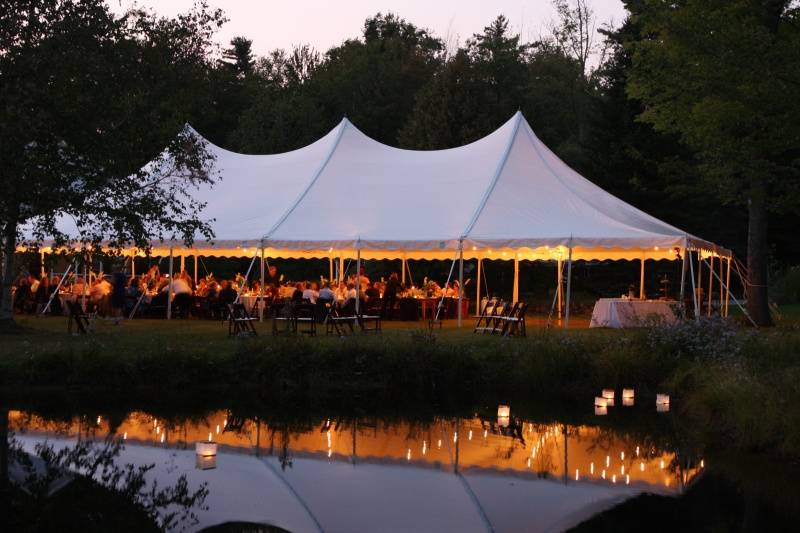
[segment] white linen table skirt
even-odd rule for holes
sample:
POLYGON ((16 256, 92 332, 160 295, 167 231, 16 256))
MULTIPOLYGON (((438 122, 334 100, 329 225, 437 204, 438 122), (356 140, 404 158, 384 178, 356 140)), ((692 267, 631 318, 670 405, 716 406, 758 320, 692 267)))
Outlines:
POLYGON ((590 327, 604 327, 615 328, 638 327, 644 325, 646 321, 655 318, 667 324, 673 323, 677 320, 674 308, 678 303, 674 301, 626 299, 614 298, 601 298, 595 304, 591 318, 590 327))

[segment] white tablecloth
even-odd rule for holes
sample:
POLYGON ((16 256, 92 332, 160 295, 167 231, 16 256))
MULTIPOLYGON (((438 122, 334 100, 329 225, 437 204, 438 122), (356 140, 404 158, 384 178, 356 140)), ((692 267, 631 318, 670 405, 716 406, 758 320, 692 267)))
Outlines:
POLYGON ((676 319, 674 307, 678 303, 674 301, 626 299, 612 298, 602 298, 596 302, 591 318, 590 327, 601 327, 620 328, 641 326, 654 318, 665 323, 673 323, 676 319))

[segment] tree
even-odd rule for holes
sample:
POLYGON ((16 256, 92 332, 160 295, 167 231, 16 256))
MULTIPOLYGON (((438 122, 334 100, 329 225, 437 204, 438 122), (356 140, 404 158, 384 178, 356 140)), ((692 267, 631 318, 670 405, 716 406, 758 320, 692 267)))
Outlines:
POLYGON ((75 220, 78 240, 70 245, 96 245, 104 240, 112 249, 131 244, 146 250, 151 239, 180 238, 189 243, 198 235, 211 236, 210 226, 201 218, 202 205, 192 200, 191 191, 197 184, 214 180, 204 143, 183 125, 193 109, 200 108, 205 96, 196 89, 209 67, 207 56, 213 32, 223 21, 220 11, 209 11, 204 5, 174 19, 158 18, 147 12, 135 10, 115 18, 101 0, 21 0, 0 13, 0 169, 0 221, 3 263, 0 320, 12 320, 10 287, 15 275, 14 252, 20 242, 35 246, 48 236, 64 245, 68 236, 60 230, 65 220, 75 220), (155 164, 143 169, 155 157, 155 164))
POLYGON ((800 86, 800 11, 788 0, 682 0, 678 2, 631 0, 625 3, 633 18, 643 26, 643 38, 626 43, 634 58, 628 89, 630 95, 644 103, 644 110, 640 117, 660 131, 676 133, 694 151, 701 164, 699 178, 706 189, 714 192, 723 202, 748 206, 748 312, 759 325, 771 325, 767 295, 768 273, 768 213, 796 209, 800 195, 800 100, 791 96, 800 86))
POLYGON ((242 78, 249 76, 253 73, 255 62, 252 51, 252 40, 246 38, 241 36, 236 36, 230 42, 230 47, 224 50, 222 54, 223 59, 221 61, 222 65, 232 71, 237 77, 242 78))

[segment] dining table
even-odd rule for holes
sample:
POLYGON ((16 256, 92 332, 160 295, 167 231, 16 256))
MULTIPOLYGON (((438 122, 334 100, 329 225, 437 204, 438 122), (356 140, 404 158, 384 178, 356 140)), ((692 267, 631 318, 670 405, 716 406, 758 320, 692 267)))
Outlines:
POLYGON ((631 298, 601 298, 596 302, 591 316, 590 327, 622 328, 639 327, 644 326, 654 321, 659 323, 668 324, 674 323, 677 319, 676 309, 679 303, 673 300, 647 300, 631 298))

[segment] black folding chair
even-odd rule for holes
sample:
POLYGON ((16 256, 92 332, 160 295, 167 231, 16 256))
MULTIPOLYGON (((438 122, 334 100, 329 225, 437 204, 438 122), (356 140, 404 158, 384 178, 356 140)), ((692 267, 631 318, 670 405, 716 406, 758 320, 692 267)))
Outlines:
POLYGON ((528 303, 519 303, 514 313, 505 319, 505 325, 503 333, 506 336, 517 336, 526 337, 526 329, 525 318, 528 308, 528 303))
POLYGON ((228 324, 229 336, 258 336, 253 322, 257 319, 250 316, 243 304, 239 303, 228 304, 228 324))
POLYGON ((82 309, 78 303, 73 301, 67 300, 67 306, 69 311, 68 326, 68 333, 73 334, 73 323, 77 330, 77 334, 87 334, 94 331, 94 322, 96 318, 96 313, 84 313, 82 309))
POLYGON ((356 315, 342 316, 334 303, 330 303, 327 308, 328 312, 324 322, 326 326, 326 334, 329 335, 335 334, 339 336, 353 335, 356 331, 354 326, 357 320, 356 315))
POLYGON ((507 305, 501 300, 490 300, 486 305, 483 313, 479 315, 473 333, 481 332, 480 333, 494 332, 496 322, 498 317, 503 310, 507 305))

